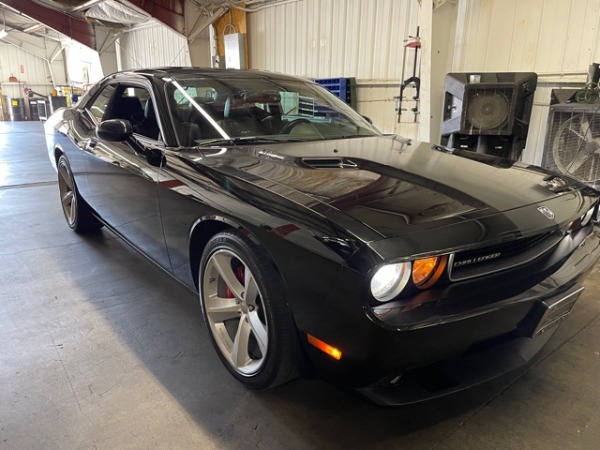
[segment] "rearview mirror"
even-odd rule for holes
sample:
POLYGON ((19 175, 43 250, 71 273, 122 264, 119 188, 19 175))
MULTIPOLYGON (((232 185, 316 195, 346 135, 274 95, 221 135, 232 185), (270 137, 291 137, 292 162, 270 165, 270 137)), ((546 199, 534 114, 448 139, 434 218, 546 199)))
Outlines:
POLYGON ((131 122, 123 119, 112 119, 101 122, 96 129, 96 135, 100 140, 114 142, 123 141, 129 138, 133 133, 131 122))

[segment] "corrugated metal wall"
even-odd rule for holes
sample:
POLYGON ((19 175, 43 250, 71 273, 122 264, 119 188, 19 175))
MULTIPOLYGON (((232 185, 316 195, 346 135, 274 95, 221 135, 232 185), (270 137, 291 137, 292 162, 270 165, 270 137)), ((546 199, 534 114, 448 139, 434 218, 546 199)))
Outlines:
MULTIPOLYGON (((7 44, 0 44, 0 80, 2 81, 3 95, 18 97, 24 96, 22 89, 19 85, 7 83, 10 76, 13 75, 23 84, 43 94, 49 94, 52 90, 52 77, 47 63, 45 57, 45 49, 39 47, 39 43, 43 44, 43 40, 39 39, 38 48, 29 50, 30 45, 27 43, 21 43, 27 48, 19 48, 13 45, 7 44), (35 54, 35 50, 39 55, 35 54)), ((66 80, 63 60, 61 55, 52 65, 52 73, 57 84, 64 84, 66 80)))
MULTIPOLYGON (((248 14, 248 30, 250 67, 287 73, 312 78, 356 77, 358 84, 358 111, 372 118, 375 124, 384 132, 400 132, 405 135, 414 135, 416 127, 411 124, 398 126, 393 97, 397 95, 402 74, 402 63, 405 37, 416 34, 420 8, 417 0, 306 0, 274 7, 248 14)), ((413 52, 409 52, 407 59, 407 75, 412 73, 413 52)), ((412 121, 412 115, 405 120, 412 121)))
POLYGON ((187 66, 191 65, 189 50, 186 38, 165 26, 158 24, 153 26, 126 33, 120 38, 120 54, 122 70, 139 68, 143 68, 165 66, 187 66))
POLYGON ((598 39, 598 27, 600 16, 600 0, 466 0, 468 14, 465 21, 464 34, 464 48, 461 58, 456 61, 461 70, 510 71, 535 71, 539 73, 561 74, 581 71, 585 72, 592 61, 600 59, 600 43, 598 39))
POLYGON ((600 61, 600 46, 598 30, 600 23, 600 0, 461 0, 466 2, 462 41, 462 45, 456 49, 453 71, 535 71, 540 76, 535 96, 527 145, 523 160, 537 164, 542 162, 551 88, 581 86, 585 80, 588 67, 591 63, 600 61))

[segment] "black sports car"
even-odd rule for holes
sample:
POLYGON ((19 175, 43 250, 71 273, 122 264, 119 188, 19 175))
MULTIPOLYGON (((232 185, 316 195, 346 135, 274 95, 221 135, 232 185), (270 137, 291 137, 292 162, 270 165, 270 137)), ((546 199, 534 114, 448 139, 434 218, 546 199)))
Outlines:
POLYGON ((93 232, 105 225, 189 288, 197 290, 213 344, 227 369, 244 385, 258 390, 275 386, 302 374, 315 374, 356 390, 383 404, 409 403, 461 389, 523 365, 547 342, 561 320, 568 315, 583 288, 580 282, 600 256, 598 232, 598 193, 575 180, 516 162, 464 151, 454 151, 378 132, 368 121, 319 85, 299 78, 265 72, 178 68, 118 72, 97 83, 74 107, 59 109, 45 124, 49 157, 57 169, 62 206, 69 226, 77 232, 93 232))

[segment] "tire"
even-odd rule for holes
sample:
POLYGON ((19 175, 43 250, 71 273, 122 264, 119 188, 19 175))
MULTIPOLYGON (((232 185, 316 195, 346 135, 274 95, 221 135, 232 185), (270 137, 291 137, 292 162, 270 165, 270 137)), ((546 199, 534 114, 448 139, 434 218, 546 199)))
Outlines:
POLYGON ((200 299, 202 310, 212 342, 221 360, 232 375, 250 389, 268 389, 284 383, 298 376, 298 345, 295 325, 288 307, 282 281, 272 262, 263 249, 238 232, 232 230, 219 233, 209 241, 203 253, 199 271, 200 299))
POLYGON ((78 233, 92 233, 97 231, 102 227, 102 223, 92 215, 90 208, 81 197, 78 192, 76 186, 68 161, 64 155, 61 155, 57 163, 59 192, 63 211, 67 223, 71 229, 78 233))

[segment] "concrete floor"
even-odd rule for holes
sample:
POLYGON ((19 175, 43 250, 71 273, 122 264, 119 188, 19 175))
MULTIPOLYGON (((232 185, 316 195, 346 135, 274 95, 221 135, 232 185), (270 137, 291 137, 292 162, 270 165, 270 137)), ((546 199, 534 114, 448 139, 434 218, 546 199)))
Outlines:
POLYGON ((596 270, 586 282, 587 290, 538 360, 527 370, 447 398, 409 407, 387 409, 377 407, 319 380, 300 380, 266 393, 248 392, 226 372, 212 349, 196 298, 107 231, 94 238, 82 238, 68 229, 59 204, 55 172, 47 159, 41 123, 0 123, 0 360, 0 449, 197 449, 421 448, 600 449, 600 274, 596 270))

